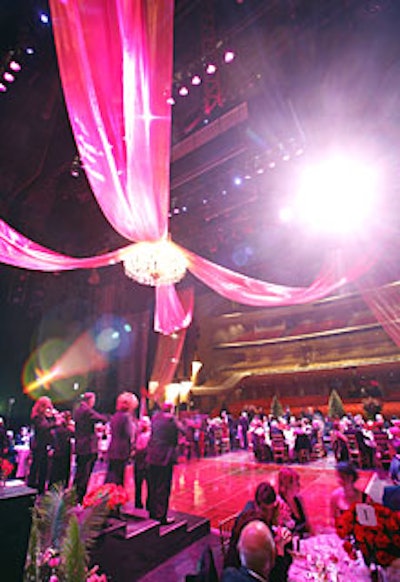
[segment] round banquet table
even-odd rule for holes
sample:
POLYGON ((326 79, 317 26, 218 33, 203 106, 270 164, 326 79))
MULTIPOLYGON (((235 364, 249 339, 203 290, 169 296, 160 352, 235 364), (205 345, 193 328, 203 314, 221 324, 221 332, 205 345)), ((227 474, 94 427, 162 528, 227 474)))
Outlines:
POLYGON ((294 554, 294 558, 291 566, 289 570, 288 579, 289 582, 300 582, 314 580, 325 582, 348 582, 352 581, 363 582, 371 582, 371 576, 369 570, 363 561, 355 561, 351 559, 343 548, 343 540, 338 537, 335 533, 329 533, 311 537, 300 541, 300 545, 299 552, 294 554))

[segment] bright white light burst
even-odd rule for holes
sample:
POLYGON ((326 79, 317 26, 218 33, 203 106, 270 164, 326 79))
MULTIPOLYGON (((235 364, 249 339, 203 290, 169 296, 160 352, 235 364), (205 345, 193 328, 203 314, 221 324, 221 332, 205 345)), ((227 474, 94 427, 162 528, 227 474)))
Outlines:
POLYGON ((370 164, 349 158, 339 157, 334 157, 318 164, 305 168, 300 178, 299 188, 297 198, 297 212, 300 219, 307 225, 313 229, 328 233, 349 233, 354 232, 365 226, 373 210, 374 202, 378 196, 378 175, 375 167, 370 164))

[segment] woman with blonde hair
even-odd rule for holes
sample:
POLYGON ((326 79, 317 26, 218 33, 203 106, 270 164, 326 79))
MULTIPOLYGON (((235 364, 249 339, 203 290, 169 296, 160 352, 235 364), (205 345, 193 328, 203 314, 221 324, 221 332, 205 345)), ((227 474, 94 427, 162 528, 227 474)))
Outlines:
POLYGON ((133 414, 138 406, 138 400, 135 394, 128 392, 123 392, 117 397, 116 406, 116 411, 110 420, 111 438, 108 454, 108 468, 105 483, 115 483, 119 485, 123 485, 125 468, 131 456, 132 450, 132 444, 134 440, 136 423, 133 414))
POLYGON ((290 511, 291 517, 294 523, 292 530, 295 533, 301 536, 310 532, 310 526, 300 494, 300 477, 297 471, 289 467, 282 467, 278 474, 278 492, 280 497, 284 500, 290 511))
POLYGON ((27 483, 29 487, 37 489, 40 495, 45 492, 46 482, 48 476, 49 462, 48 456, 50 447, 52 443, 52 436, 51 431, 56 425, 56 417, 57 411, 54 410, 52 402, 50 398, 46 396, 42 396, 34 403, 31 413, 31 419, 34 432, 30 445, 32 458, 30 470, 27 483))

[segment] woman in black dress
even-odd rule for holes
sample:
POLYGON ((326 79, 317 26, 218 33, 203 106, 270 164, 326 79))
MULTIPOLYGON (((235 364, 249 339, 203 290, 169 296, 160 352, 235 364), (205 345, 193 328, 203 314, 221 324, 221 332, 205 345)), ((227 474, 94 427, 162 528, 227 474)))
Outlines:
POLYGON ((54 410, 52 402, 48 396, 41 396, 35 403, 32 409, 31 418, 34 434, 31 440, 31 450, 32 460, 27 483, 29 487, 37 489, 40 495, 44 493, 48 476, 49 462, 49 453, 52 443, 52 430, 56 425, 56 417, 57 411, 54 410))

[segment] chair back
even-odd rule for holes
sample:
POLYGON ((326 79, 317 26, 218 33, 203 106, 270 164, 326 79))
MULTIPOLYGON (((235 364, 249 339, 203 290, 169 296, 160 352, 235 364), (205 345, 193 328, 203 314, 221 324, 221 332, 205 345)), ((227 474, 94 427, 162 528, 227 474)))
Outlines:
POLYGON ((231 535, 238 516, 239 512, 236 513, 218 522, 219 535, 221 550, 224 561, 226 557, 227 557, 231 535))

